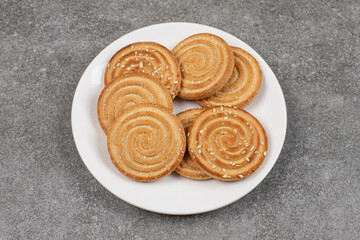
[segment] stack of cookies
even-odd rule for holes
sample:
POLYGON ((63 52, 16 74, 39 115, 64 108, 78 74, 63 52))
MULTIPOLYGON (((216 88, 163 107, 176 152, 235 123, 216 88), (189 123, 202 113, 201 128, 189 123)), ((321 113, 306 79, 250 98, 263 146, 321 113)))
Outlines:
POLYGON ((110 157, 117 169, 125 175, 137 181, 149 182, 175 172, 185 177, 198 180, 215 179, 226 181, 236 181, 247 177, 259 168, 265 158, 267 149, 267 138, 264 129, 256 118, 241 108, 251 103, 259 91, 263 75, 255 58, 245 51, 236 47, 231 47, 221 38, 213 34, 201 33, 189 37, 180 42, 171 52, 164 46, 151 42, 137 42, 125 47, 117 52, 110 60, 105 72, 105 86, 100 95, 97 107, 99 122, 108 138, 107 143, 110 157), (188 100, 196 100, 202 108, 192 109, 173 115, 173 100, 176 96, 188 100))

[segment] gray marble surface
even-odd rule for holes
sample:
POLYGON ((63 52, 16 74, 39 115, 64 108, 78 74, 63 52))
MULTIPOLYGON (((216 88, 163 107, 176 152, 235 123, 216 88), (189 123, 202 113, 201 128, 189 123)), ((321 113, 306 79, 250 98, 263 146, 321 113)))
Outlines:
POLYGON ((1 0, 0 5, 1 18, 0 27, 0 114, 0 239, 360 239, 360 85, 360 1, 228 1, 166 1, 162 2, 130 1, 14 1, 1 0), (277 163, 266 179, 253 191, 242 199, 224 208, 208 213, 190 216, 167 216, 141 210, 118 199, 102 187, 92 176, 81 161, 73 141, 70 120, 71 105, 75 88, 85 68, 102 49, 119 37, 133 30, 153 23, 184 21, 206 24, 229 32, 252 46, 272 68, 282 87, 288 109, 288 130, 283 150, 277 163))

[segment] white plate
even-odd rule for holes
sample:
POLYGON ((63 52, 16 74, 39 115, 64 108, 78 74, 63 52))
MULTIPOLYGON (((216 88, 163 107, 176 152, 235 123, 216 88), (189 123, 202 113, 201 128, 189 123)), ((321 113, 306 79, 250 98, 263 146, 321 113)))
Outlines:
MULTIPOLYGON (((135 206, 154 212, 180 215, 202 213, 223 207, 241 198, 257 186, 268 174, 276 162, 282 148, 286 133, 287 117, 285 102, 281 88, 273 72, 263 59, 249 46, 234 36, 212 27, 190 23, 165 23, 150 26, 136 30, 121 37, 112 43, 97 55, 84 72, 78 84, 73 100, 71 120, 73 134, 78 151, 85 165, 96 179, 107 189, 121 199, 135 206), (103 87, 103 77, 106 65, 112 56, 121 48, 131 43, 139 41, 152 41, 162 44, 171 50, 178 42, 191 35, 204 32, 213 33, 223 38, 229 45, 239 47, 247 51, 255 57, 259 63, 263 74, 263 81, 258 95, 254 102, 245 108, 259 120, 267 132, 269 147, 265 161, 257 171, 249 177, 241 181, 233 182, 223 182, 215 180, 201 181, 192 180, 172 174, 154 182, 146 183, 133 181, 120 173, 111 162, 108 154, 106 137, 99 124, 97 116, 97 103, 98 97, 103 87)), ((174 112, 177 113, 187 109, 200 106, 194 101, 176 100, 174 104, 174 112)))

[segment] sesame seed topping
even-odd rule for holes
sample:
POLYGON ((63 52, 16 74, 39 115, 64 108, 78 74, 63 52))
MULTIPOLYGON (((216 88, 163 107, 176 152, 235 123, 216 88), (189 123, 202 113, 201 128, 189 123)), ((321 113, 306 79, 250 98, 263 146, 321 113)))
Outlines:
POLYGON ((190 136, 190 132, 188 132, 187 135, 188 138, 190 136))
POLYGON ((245 149, 242 153, 244 155, 246 153, 245 149))
POLYGON ((202 134, 203 136, 204 131, 205 130, 201 130, 199 131, 201 136, 202 134))
POLYGON ((177 84, 178 82, 179 81, 174 81, 174 84, 177 84))
POLYGON ((117 63, 116 66, 119 67, 120 65, 120 63, 117 63))
POLYGON ((245 177, 241 174, 237 175, 241 178, 245 177))
POLYGON ((250 150, 252 152, 254 150, 254 146, 252 146, 250 150))
POLYGON ((248 157, 244 159, 247 160, 245 161, 250 162, 250 159, 248 157))
POLYGON ((197 148, 201 148, 201 145, 198 145, 197 148))
POLYGON ((201 149, 198 150, 199 154, 201 154, 201 149))
POLYGON ((223 110, 223 106, 222 107, 221 105, 220 110, 223 110))
POLYGON ((134 48, 132 44, 131 47, 132 50, 134 48))
POLYGON ((263 154, 265 157, 267 152, 266 153, 266 150, 263 154))
POLYGON ((210 155, 214 155, 215 153, 214 152, 210 152, 210 155))
POLYGON ((225 172, 227 171, 223 168, 222 171, 225 172))
POLYGON ((216 165, 213 165, 212 167, 213 169, 216 168, 216 165))
POLYGON ((226 120, 230 117, 225 116, 227 117, 224 117, 225 121, 226 120))
POLYGON ((261 142, 262 147, 264 144, 264 142, 261 142))
POLYGON ((215 112, 216 112, 216 109, 214 107, 212 111, 215 112))

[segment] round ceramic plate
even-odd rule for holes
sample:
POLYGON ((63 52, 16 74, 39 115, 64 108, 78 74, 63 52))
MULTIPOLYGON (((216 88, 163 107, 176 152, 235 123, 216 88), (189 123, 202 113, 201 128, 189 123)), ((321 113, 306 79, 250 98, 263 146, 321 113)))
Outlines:
MULTIPOLYGON (((73 134, 78 151, 84 163, 94 177, 108 190, 121 199, 135 206, 154 212, 180 215, 201 213, 217 209, 228 205, 244 196, 256 187, 263 180, 273 167, 281 151, 285 137, 287 121, 286 105, 280 85, 271 69, 261 57, 248 45, 232 35, 212 27, 190 23, 164 23, 145 27, 124 35, 112 43, 97 55, 84 72, 78 84, 73 100, 71 117, 73 134), (247 51, 255 57, 259 63, 263 74, 263 79, 260 91, 254 102, 244 109, 252 114, 260 121, 267 132, 269 147, 265 161, 257 171, 249 177, 243 180, 235 182, 223 182, 216 180, 198 181, 185 178, 175 174, 171 174, 154 182, 144 183, 131 180, 119 172, 112 163, 108 154, 106 136, 100 126, 97 116, 97 103, 98 97, 104 86, 103 82, 104 72, 110 58, 121 48, 131 43, 141 41, 151 41, 159 43, 171 50, 179 42, 190 35, 207 32, 217 35, 224 39, 229 45, 239 47, 247 51)), ((176 113, 199 106, 196 102, 176 99, 174 103, 174 112, 176 113)))

